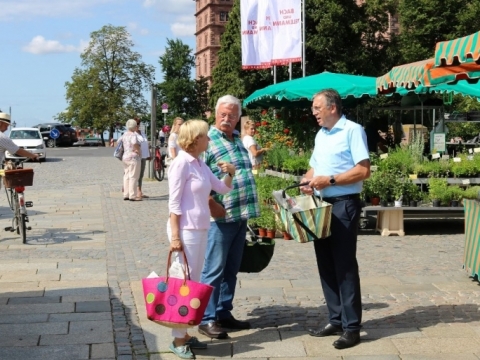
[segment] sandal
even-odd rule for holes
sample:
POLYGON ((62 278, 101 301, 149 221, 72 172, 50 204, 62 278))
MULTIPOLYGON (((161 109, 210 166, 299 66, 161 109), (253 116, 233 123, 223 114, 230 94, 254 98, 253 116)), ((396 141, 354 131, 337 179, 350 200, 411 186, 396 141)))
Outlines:
POLYGON ((128 199, 130 198, 126 197, 122 199, 125 201, 130 200, 128 199))
POLYGON ((207 347, 207 343, 201 342, 199 341, 197 337, 193 336, 191 338, 185 342, 185 345, 187 345, 192 349, 206 349, 207 347))
POLYGON ((195 358, 188 345, 181 346, 175 347, 175 344, 172 342, 169 347, 170 350, 181 359, 193 359, 195 358))
POLYGON ((142 201, 142 199, 137 197, 137 198, 128 199, 131 201, 142 201))

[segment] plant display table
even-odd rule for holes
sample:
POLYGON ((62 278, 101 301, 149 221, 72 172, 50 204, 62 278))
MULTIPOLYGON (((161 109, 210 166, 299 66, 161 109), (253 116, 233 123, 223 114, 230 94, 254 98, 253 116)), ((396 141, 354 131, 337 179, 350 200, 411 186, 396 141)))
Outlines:
POLYGON ((417 218, 420 217, 447 217, 463 215, 464 209, 463 207, 436 207, 428 206, 410 207, 406 206, 400 207, 387 206, 389 207, 377 206, 366 206, 363 210, 365 214, 369 212, 377 212, 377 221, 375 230, 380 232, 381 236, 388 236, 394 234, 401 236, 405 236, 404 227, 404 218, 407 214, 411 217, 417 218))

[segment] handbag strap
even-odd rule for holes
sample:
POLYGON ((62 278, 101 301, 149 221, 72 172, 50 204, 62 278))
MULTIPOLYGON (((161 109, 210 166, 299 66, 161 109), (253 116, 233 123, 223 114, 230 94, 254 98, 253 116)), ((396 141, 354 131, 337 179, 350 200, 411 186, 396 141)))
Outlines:
POLYGON ((293 213, 291 214, 295 222, 300 226, 315 240, 321 240, 316 236, 317 235, 310 230, 298 217, 296 213, 293 213))
MULTIPOLYGON (((186 280, 191 280, 190 276, 190 272, 187 258, 185 252, 186 251, 180 251, 183 255, 184 262, 184 266, 182 266, 182 270, 184 274, 184 282, 186 282, 186 280)), ((169 251, 168 259, 167 262, 166 281, 167 283, 170 276, 169 273, 169 270, 171 266, 171 259, 173 251, 169 251)))

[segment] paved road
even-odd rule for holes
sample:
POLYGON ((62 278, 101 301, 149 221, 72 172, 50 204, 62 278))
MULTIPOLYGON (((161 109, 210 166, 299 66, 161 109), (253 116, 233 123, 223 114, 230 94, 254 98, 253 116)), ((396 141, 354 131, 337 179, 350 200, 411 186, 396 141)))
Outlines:
MULTIPOLYGON (((175 359, 168 351, 170 330, 149 322, 145 317, 140 280, 152 270, 162 274, 165 268, 167 245, 165 230, 167 215, 167 182, 145 181, 144 192, 151 197, 144 202, 124 202, 121 193, 122 165, 112 156, 113 148, 49 149, 47 163, 30 165, 35 171, 34 185, 26 190, 27 199, 35 202, 29 213, 32 230, 28 232, 28 245, 22 245, 16 234, 4 232, 0 237, 0 359, 175 359)), ((197 351, 197 358, 218 359, 377 359, 480 359, 480 324, 478 283, 469 278, 462 269, 463 245, 463 224, 457 221, 413 221, 406 221, 406 237, 380 237, 371 230, 363 231, 359 238, 358 247, 364 314, 361 344, 351 349, 338 351, 331 346, 335 338, 312 338, 305 334, 306 328, 326 322, 326 312, 311 245, 277 239, 275 254, 269 267, 259 274, 240 274, 234 312, 237 318, 251 320, 254 329, 230 334, 231 339, 211 342, 208 351, 197 351)), ((0 229, 10 225, 5 195, 0 195, 0 229)))

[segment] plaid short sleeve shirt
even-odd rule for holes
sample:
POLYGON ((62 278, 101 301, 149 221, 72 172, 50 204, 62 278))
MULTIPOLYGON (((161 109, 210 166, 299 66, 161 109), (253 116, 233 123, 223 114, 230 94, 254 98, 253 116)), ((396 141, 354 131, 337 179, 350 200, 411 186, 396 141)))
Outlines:
POLYGON ((228 139, 223 132, 212 126, 209 131, 208 135, 210 138, 209 146, 205 154, 205 162, 219 179, 224 176, 217 165, 218 162, 223 161, 234 164, 236 168, 236 172, 232 182, 233 189, 225 195, 214 194, 214 198, 217 202, 222 203, 226 210, 226 216, 223 218, 216 218, 215 221, 226 223, 247 220, 250 218, 258 217, 260 213, 255 182, 252 171, 251 163, 247 151, 244 147, 237 131, 233 133, 233 141, 228 139))

